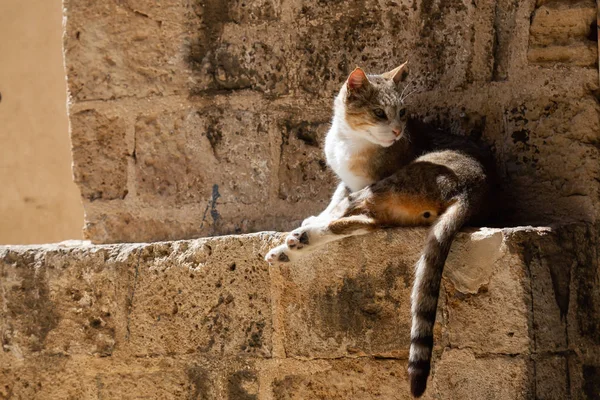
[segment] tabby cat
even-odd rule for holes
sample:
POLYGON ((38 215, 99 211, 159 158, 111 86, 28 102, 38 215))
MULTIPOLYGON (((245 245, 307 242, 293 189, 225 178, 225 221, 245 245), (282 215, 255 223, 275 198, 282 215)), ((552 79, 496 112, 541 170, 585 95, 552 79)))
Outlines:
POLYGON ((358 67, 349 76, 335 100, 332 124, 325 141, 325 151, 328 164, 341 180, 328 207, 319 215, 307 218, 299 228, 289 233, 284 244, 271 250, 265 258, 269 263, 290 262, 326 243, 351 236, 364 234, 385 227, 432 225, 422 254, 415 267, 415 276, 411 298, 412 327, 408 370, 412 395, 418 397, 424 393, 430 371, 433 345, 433 330, 443 269, 453 238, 463 225, 480 217, 487 208, 491 190, 489 161, 486 152, 473 142, 463 137, 439 130, 417 119, 410 117, 407 109, 408 69, 406 62, 391 71, 378 75, 367 75, 358 67))

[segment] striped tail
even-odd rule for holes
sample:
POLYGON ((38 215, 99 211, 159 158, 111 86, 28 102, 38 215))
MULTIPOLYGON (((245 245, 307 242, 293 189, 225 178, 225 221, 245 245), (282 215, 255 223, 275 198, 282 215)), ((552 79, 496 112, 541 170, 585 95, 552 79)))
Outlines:
POLYGON ((459 199, 446 210, 430 230, 423 253, 415 267, 415 278, 411 298, 411 309, 412 317, 411 340, 408 369, 410 380, 411 392, 414 397, 420 397, 425 391, 430 370, 433 345, 433 328, 436 317, 436 312, 443 269, 453 240, 458 231, 466 221, 467 217, 468 205, 465 199, 459 199))

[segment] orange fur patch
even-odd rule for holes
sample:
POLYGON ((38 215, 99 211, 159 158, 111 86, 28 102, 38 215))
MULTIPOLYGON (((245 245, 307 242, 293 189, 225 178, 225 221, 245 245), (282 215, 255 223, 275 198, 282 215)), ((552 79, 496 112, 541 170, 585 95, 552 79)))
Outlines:
POLYGON ((390 193, 378 197, 372 203, 371 208, 378 222, 387 225, 397 225, 401 226, 420 225, 428 225, 434 222, 437 218, 448 206, 440 201, 425 198, 425 196, 390 193))
POLYGON ((368 114, 362 113, 354 113, 346 112, 345 117, 346 121, 351 128, 355 130, 359 130, 364 129, 368 127, 373 126, 376 124, 373 120, 368 114))

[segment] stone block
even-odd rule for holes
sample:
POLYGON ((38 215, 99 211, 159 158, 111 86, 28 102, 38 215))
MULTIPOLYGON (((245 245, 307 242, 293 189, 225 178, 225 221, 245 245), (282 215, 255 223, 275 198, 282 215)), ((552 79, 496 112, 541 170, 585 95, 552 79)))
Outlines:
MULTIPOLYGON (((190 66, 193 72, 193 84, 191 89, 192 93, 209 95, 214 92, 225 91, 237 91, 247 89, 260 92, 269 97, 278 97, 289 93, 289 82, 287 57, 288 53, 287 49, 289 40, 279 31, 279 27, 272 26, 266 30, 262 28, 242 28, 235 24, 230 24, 225 27, 219 41, 193 46, 190 55, 190 66)), ((202 35, 198 40, 203 40, 202 35)))
POLYGON ((600 233, 598 226, 591 226, 573 225, 563 230, 559 237, 561 242, 565 243, 562 247, 566 258, 570 263, 570 283, 567 290, 568 298, 566 302, 567 313, 566 321, 570 349, 587 349, 586 354, 591 359, 585 359, 582 363, 600 366, 600 356, 594 350, 599 348, 600 344, 600 250, 598 244, 600 233))
POLYGON ((112 0, 100 2, 85 0, 65 0, 64 5, 66 16, 66 25, 64 50, 69 94, 72 101, 105 100, 128 97, 137 97, 160 96, 187 93, 187 78, 184 48, 189 39, 183 16, 186 10, 184 1, 171 0, 158 6, 142 1, 120 1, 112 0))
POLYGON ((122 199, 128 194, 127 187, 127 158, 129 154, 126 139, 126 123, 121 117, 105 115, 93 109, 76 112, 70 116, 73 159, 74 164, 73 171, 75 183, 79 186, 83 198, 88 201, 122 199))
POLYGON ((440 394, 442 399, 459 399, 520 400, 531 399, 534 395, 532 391, 533 387, 532 383, 533 371, 529 361, 522 357, 514 357, 502 355, 478 358, 469 350, 456 350, 446 349, 435 367, 433 382, 434 390, 440 394))
POLYGON ((272 166, 271 153, 273 144, 269 140, 270 119, 266 116, 253 112, 220 108, 194 109, 173 113, 141 115, 137 118, 135 129, 136 179, 139 199, 148 204, 165 203, 175 205, 198 203, 207 200, 212 202, 249 204, 263 202, 268 198, 272 166))
POLYGON ((270 96, 278 96, 288 93, 287 66, 289 34, 278 24, 281 14, 281 6, 278 1, 264 0, 252 2, 239 1, 223 2, 214 1, 196 2, 193 7, 195 12, 189 16, 189 25, 193 26, 187 58, 187 62, 192 72, 190 91, 195 94, 209 94, 221 91, 234 91, 246 89, 254 90, 270 96))
POLYGON ((598 55, 596 24, 597 6, 595 2, 586 0, 577 2, 552 2, 540 5, 533 13, 531 22, 528 58, 529 62, 550 66, 560 63, 576 66, 592 67, 597 65, 598 55))
POLYGON ((50 354, 56 356, 90 354, 109 357, 113 352, 117 338, 117 331, 124 316, 120 311, 117 294, 118 268, 107 251, 103 250, 88 253, 85 248, 53 247, 38 252, 23 248, 1 254, 0 261, 3 278, 1 284, 4 295, 5 318, 2 325, 3 349, 17 359, 38 354, 50 354))
MULTIPOLYGON (((407 356, 410 336, 410 294, 412 281, 411 270, 419 255, 419 246, 406 246, 407 243, 423 244, 425 231, 406 229, 403 235, 406 242, 398 241, 392 231, 386 231, 360 238, 352 238, 328 246, 325 250, 316 252, 281 270, 283 285, 281 292, 280 308, 284 326, 286 355, 294 357, 329 358, 365 354, 385 356, 407 356)), ((440 334, 441 329, 437 328, 437 343, 440 344, 440 334)), ((443 316, 438 314, 438 322, 443 321, 443 316)))
POLYGON ((0 365, 0 399, 54 399, 77 400, 90 400, 98 398, 97 388, 93 378, 86 375, 84 369, 72 368, 67 357, 43 356, 0 365))
POLYGON ((577 43, 567 46, 560 46, 554 45, 550 46, 530 47, 527 57, 529 62, 542 65, 552 66, 558 63, 581 67, 594 67, 598 61, 598 53, 597 42, 587 42, 577 43))
POLYGON ((129 271, 130 304, 127 347, 136 355, 153 355, 207 353, 216 356, 245 354, 260 357, 269 357, 271 353, 271 309, 269 269, 258 253, 268 247, 270 242, 266 236, 258 234, 243 239, 233 236, 207 241, 201 240, 192 242, 159 243, 141 248, 138 262, 129 271))
MULTIPOLYGON (((392 231, 380 232, 366 237, 349 239, 308 256, 289 267, 282 267, 283 283, 281 302, 282 317, 285 325, 285 347, 288 354, 300 357, 330 358, 356 354, 407 356, 410 327, 410 295, 412 284, 412 269, 420 254, 426 231, 419 229, 402 229, 404 241, 397 241, 392 231)), ((445 270, 444 289, 440 295, 435 342, 437 346, 468 347, 481 354, 515 354, 528 353, 533 344, 530 336, 531 312, 530 282, 525 263, 511 252, 507 243, 513 240, 504 231, 492 229, 483 229, 475 232, 460 234, 453 246, 445 270)))
POLYGON ((209 389, 200 387, 200 389, 195 388, 192 382, 189 381, 188 375, 182 370, 163 367, 152 370, 147 370, 139 369, 136 371, 116 373, 101 373, 96 376, 96 381, 99 398, 110 400, 133 399, 170 399, 174 400, 184 398, 188 398, 192 393, 196 393, 201 398, 208 398, 209 389))
POLYGON ((506 242, 511 243, 511 238, 500 230, 483 228, 455 242, 447 261, 444 274, 446 291, 447 323, 445 330, 448 336, 449 344, 452 348, 471 348, 475 353, 518 354, 528 353, 533 344, 529 329, 531 318, 530 282, 526 267, 521 259, 510 252, 506 242))
POLYGON ((145 210, 134 207, 129 211, 114 213, 101 208, 100 210, 95 208, 87 210, 88 220, 84 227, 84 237, 92 240, 96 243, 122 243, 135 241, 140 242, 154 242, 164 240, 173 240, 185 236, 198 237, 212 233, 212 224, 203 223, 203 216, 205 221, 211 221, 210 214, 205 213, 206 205, 201 205, 191 210, 186 210, 168 213, 166 215, 157 213, 153 209, 145 210))
POLYGON ((530 30, 530 45, 538 46, 559 45, 569 45, 575 40, 585 40, 590 36, 591 30, 596 19, 597 9, 596 3, 592 1, 581 1, 577 2, 555 2, 542 5, 534 11, 532 18, 530 30))
POLYGON ((573 261, 564 247, 555 241, 555 236, 534 244, 530 243, 524 247, 526 254, 525 259, 531 275, 533 310, 534 317, 532 327, 535 334, 535 348, 536 352, 563 351, 567 348, 568 338, 566 332, 566 318, 569 299, 569 283, 573 261))
MULTIPOLYGON (((263 260, 264 253, 282 239, 281 234, 269 233, 150 244, 92 245, 80 242, 41 246, 10 246, 0 247, 0 335, 3 346, 0 356, 0 398, 49 399, 143 398, 270 399, 409 399, 406 365, 410 325, 409 304, 412 266, 420 254, 426 229, 391 229, 333 244, 294 264, 270 269, 263 260)), ((425 399, 588 399, 597 397, 600 360, 597 341, 598 303, 597 225, 573 224, 552 228, 477 229, 461 232, 453 245, 445 271, 435 334, 433 369, 425 399)))
MULTIPOLYGON (((285 367, 277 367, 283 370, 278 373, 271 383, 272 399, 279 400, 326 399, 331 400, 360 399, 368 400, 372 399, 407 400, 411 398, 408 383, 406 368, 406 362, 395 360, 377 360, 366 358, 355 359, 306 362, 296 367, 294 371, 285 371, 285 367)), ((435 398, 427 392, 422 399, 430 399, 435 398)))

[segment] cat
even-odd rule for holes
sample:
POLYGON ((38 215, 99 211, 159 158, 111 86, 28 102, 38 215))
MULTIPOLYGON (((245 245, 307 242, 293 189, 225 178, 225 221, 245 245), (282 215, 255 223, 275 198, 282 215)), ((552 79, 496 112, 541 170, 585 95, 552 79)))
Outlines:
POLYGON ((291 232, 283 244, 271 250, 264 258, 271 264, 290 262, 326 243, 388 227, 431 225, 422 254, 415 267, 415 277, 411 297, 412 326, 408 370, 412 395, 419 398, 425 391, 430 370, 433 345, 433 330, 443 269, 452 242, 460 227, 484 216, 489 209, 493 174, 488 153, 477 144, 463 137, 440 130, 408 114, 408 67, 405 63, 390 71, 379 75, 367 75, 360 67, 351 72, 334 101, 334 115, 325 142, 326 161, 341 181, 326 209, 321 214, 304 219, 301 227, 291 232))

